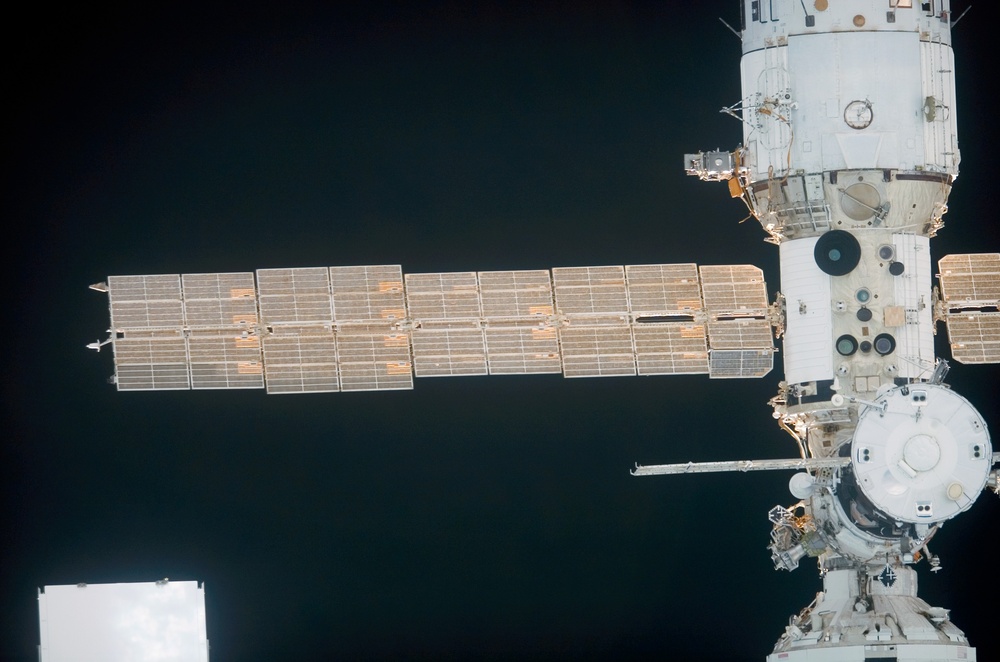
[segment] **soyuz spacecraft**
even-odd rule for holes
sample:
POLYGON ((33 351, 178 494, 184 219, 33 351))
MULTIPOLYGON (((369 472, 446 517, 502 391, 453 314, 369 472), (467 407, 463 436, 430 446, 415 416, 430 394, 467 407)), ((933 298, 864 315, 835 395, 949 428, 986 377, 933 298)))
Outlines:
POLYGON ((928 545, 943 523, 969 509, 986 487, 998 491, 997 462, 984 419, 970 402, 944 383, 948 364, 933 353, 936 324, 946 326, 953 359, 963 363, 1000 363, 1000 253, 960 254, 940 258, 935 283, 929 242, 940 229, 959 164, 950 2, 895 0, 741 1, 742 100, 723 110, 743 124, 743 142, 735 149, 685 155, 685 171, 705 181, 726 182, 731 195, 742 200, 780 253, 780 294, 769 302, 762 271, 751 265, 646 264, 481 272, 403 273, 399 265, 381 265, 262 269, 255 272, 116 276, 92 287, 109 294, 110 336, 89 347, 112 345, 118 390, 266 388, 268 394, 411 389, 414 376, 561 373, 567 377, 706 374, 711 378, 759 378, 772 371, 776 338, 780 338, 784 377, 770 403, 778 426, 794 440, 794 459, 635 466, 634 475, 777 469, 796 470, 788 486, 797 503, 771 510, 771 553, 776 569, 794 570, 807 556, 818 563, 824 590, 792 620, 767 660, 975 660, 975 651, 945 611, 918 598, 915 563, 940 564, 928 545))

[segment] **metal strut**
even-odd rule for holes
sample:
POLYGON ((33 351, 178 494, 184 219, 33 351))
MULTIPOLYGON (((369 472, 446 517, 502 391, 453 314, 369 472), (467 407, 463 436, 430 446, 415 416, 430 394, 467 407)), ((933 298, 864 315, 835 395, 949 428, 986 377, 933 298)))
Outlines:
POLYGON ((836 457, 835 458, 781 459, 749 460, 688 463, 656 465, 637 465, 630 473, 635 476, 662 475, 696 473, 764 471, 769 470, 785 470, 835 468, 846 466, 851 462, 851 457, 836 457))

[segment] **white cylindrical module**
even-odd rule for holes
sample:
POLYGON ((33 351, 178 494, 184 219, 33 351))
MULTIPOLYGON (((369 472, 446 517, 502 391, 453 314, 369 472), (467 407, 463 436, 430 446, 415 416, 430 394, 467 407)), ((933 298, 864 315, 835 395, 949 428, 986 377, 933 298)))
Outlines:
POLYGON ((740 157, 744 195, 758 219, 781 248, 781 290, 785 296, 784 368, 787 383, 805 385, 799 392, 825 401, 835 388, 870 399, 881 388, 901 380, 927 379, 934 366, 929 240, 940 226, 950 187, 958 171, 953 55, 950 44, 949 3, 828 2, 744 2, 742 67, 744 142, 740 157))
POLYGON ((949 2, 935 2, 929 12, 916 3, 887 12, 891 3, 875 0, 865 3, 745 2, 742 67, 745 163, 752 168, 752 182, 797 172, 810 173, 871 168, 910 171, 928 171, 958 175, 958 161, 953 56, 950 44, 949 2))

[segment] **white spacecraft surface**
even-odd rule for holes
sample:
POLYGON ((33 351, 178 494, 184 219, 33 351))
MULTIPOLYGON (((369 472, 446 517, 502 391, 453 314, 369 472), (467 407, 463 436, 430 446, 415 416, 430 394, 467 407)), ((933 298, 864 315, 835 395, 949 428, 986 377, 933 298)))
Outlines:
POLYGON ((204 586, 194 581, 173 581, 163 579, 155 582, 104 584, 87 584, 46 586, 38 592, 40 631, 39 662, 100 662, 112 660, 195 662, 207 662, 209 658, 204 599, 204 586))
POLYGON ((760 378, 771 373, 779 338, 783 377, 770 404, 781 435, 792 436, 794 457, 783 460, 636 466, 635 475, 790 468, 793 503, 772 509, 771 553, 776 569, 794 570, 807 557, 817 562, 825 584, 815 600, 792 619, 768 660, 975 660, 976 650, 945 610, 917 597, 916 562, 939 566, 930 542, 944 523, 968 510, 985 489, 997 490, 997 462, 985 421, 973 404, 945 383, 948 364, 934 353, 934 335, 946 330, 955 362, 1000 363, 1000 253, 952 254, 932 261, 933 247, 960 164, 949 5, 948 1, 742 2, 742 99, 724 110, 744 127, 740 147, 685 155, 687 174, 727 183, 731 196, 741 199, 779 252, 781 295, 769 301, 764 273, 754 265, 685 263, 563 267, 509 271, 404 273, 400 264, 261 269, 256 272, 113 276, 93 288, 107 292, 111 319, 109 337, 90 346, 113 348, 116 386, 123 391, 190 389, 263 389, 274 394, 411 389, 414 377, 560 373, 567 377, 704 374, 712 378, 760 378))

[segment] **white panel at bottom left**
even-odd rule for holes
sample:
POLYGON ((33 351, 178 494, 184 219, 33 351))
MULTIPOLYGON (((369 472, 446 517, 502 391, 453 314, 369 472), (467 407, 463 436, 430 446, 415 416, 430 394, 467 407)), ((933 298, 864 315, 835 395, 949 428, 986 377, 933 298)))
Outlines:
POLYGON ((209 648, 207 636, 203 586, 194 581, 162 581, 142 583, 90 584, 47 586, 39 590, 40 662, 102 662, 112 660, 154 660, 166 662, 208 662, 209 648))

